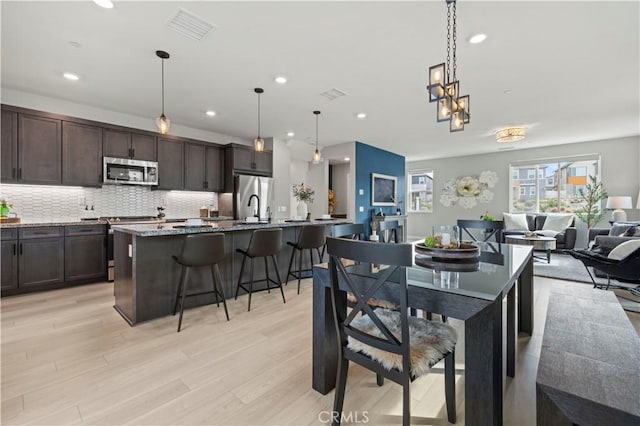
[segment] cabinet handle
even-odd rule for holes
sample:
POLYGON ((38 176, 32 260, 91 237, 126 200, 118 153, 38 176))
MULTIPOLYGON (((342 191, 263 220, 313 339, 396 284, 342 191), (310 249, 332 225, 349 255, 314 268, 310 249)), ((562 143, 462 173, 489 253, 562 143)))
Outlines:
POLYGON ((128 148, 128 157, 130 158, 132 157, 131 148, 128 148))
POLYGON ((132 152, 131 155, 132 158, 135 158, 135 148, 132 148, 131 151, 132 152))
POLYGON ((17 253, 16 249, 16 245, 14 242, 12 249, 13 247, 13 255, 14 257, 17 253))

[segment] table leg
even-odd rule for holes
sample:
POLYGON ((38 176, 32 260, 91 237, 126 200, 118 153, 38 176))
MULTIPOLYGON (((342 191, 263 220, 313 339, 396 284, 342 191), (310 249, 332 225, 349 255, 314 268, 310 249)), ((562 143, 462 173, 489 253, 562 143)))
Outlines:
POLYGON ((533 257, 531 257, 525 266, 521 274, 517 279, 518 319, 518 331, 532 336, 533 330, 534 316, 533 299, 533 257))
POLYGON ((546 250, 547 254, 547 263, 549 264, 550 262, 551 250, 549 249, 546 250))
POLYGON ((479 313, 465 321, 465 425, 501 425, 503 421, 503 394, 502 371, 502 300, 497 300, 479 313))
MULTIPOLYGON (((313 321, 312 325, 313 335, 312 360, 312 385, 313 389, 325 395, 335 388, 338 359, 337 335, 333 317, 331 302, 331 292, 329 287, 324 285, 323 280, 316 272, 314 267, 313 278, 313 321)), ((343 297, 341 299, 342 303, 339 307, 346 315, 346 292, 341 292, 343 297)), ((323 275, 328 279, 328 272, 323 275)))

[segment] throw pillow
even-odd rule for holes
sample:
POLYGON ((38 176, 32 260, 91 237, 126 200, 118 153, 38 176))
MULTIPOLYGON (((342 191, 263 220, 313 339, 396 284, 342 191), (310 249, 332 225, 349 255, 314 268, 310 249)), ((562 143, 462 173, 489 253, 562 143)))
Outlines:
POLYGON ((618 236, 623 236, 627 230, 629 226, 630 225, 624 225, 616 224, 614 223, 609 232, 609 236, 615 236, 620 237, 618 236))
POLYGON ((617 246, 609 253, 608 257, 614 259, 620 260, 626 257, 640 247, 640 239, 634 240, 625 241, 617 246))
POLYGON ((569 214, 548 214, 541 230, 548 230, 555 231, 559 233, 563 231, 570 226, 573 220, 573 215, 569 214))
POLYGON ((637 227, 633 226, 631 226, 625 231, 626 232, 622 235, 628 237, 638 234, 638 230, 637 227))
POLYGON ((507 213, 503 213, 504 225, 506 231, 515 231, 513 230, 525 231, 529 230, 527 221, 525 213, 513 213, 515 214, 507 213))

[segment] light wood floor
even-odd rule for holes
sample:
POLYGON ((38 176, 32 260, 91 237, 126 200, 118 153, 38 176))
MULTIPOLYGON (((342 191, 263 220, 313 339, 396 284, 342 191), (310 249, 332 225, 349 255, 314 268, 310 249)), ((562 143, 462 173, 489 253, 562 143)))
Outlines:
MULTIPOLYGON (((1 310, 2 424, 70 425, 75 424, 115 425, 232 424, 322 424, 332 407, 333 393, 323 396, 311 389, 311 282, 306 280, 300 295, 295 294, 295 284, 286 288, 287 303, 283 304, 279 293, 255 293, 251 312, 246 312, 246 297, 229 301, 231 322, 225 321, 223 310, 214 305, 185 311, 182 333, 176 333, 177 317, 164 318, 130 328, 113 309, 112 285, 107 283, 2 299, 1 310)), ((535 333, 531 338, 521 337, 518 344, 518 359, 515 379, 505 379, 505 425, 535 425, 535 378, 550 285, 563 285, 558 281, 536 277, 535 333)), ((387 415, 401 415, 401 387, 389 382, 382 388, 375 386, 375 375, 356 366, 351 366, 344 409, 352 414, 353 423, 383 424, 393 422, 387 415)), ((447 425, 444 407, 444 379, 440 366, 412 385, 412 415, 427 417, 426 424, 447 425)), ((464 404, 464 339, 462 323, 454 320, 452 324, 460 331, 457 352, 457 388, 458 424, 465 424, 464 404)))

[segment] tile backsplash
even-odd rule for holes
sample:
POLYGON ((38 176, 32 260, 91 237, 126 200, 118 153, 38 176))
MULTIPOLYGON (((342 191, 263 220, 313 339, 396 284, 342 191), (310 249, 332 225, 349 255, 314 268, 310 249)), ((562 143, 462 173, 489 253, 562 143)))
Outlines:
POLYGON ((17 213, 23 222, 74 221, 84 217, 115 216, 157 216, 157 206, 164 206, 166 218, 186 218, 199 216, 199 208, 203 206, 216 210, 218 205, 218 194, 208 192, 152 190, 148 187, 120 185, 106 185, 100 188, 5 184, 0 186, 0 197, 6 198, 8 202, 13 204, 11 211, 17 213))

